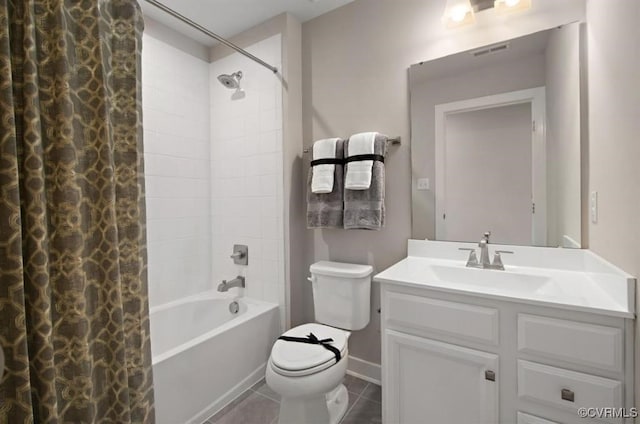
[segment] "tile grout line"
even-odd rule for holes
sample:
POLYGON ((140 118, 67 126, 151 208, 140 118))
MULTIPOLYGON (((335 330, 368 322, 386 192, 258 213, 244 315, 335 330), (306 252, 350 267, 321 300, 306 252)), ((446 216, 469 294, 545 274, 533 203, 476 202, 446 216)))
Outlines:
MULTIPOLYGON (((357 402, 361 399, 362 395, 368 386, 368 385, 372 383, 367 382, 367 383, 359 395, 358 393, 356 398, 351 406, 352 407, 349 407, 340 421, 341 422, 344 420, 355 406, 357 402)), ((356 393, 350 392, 347 393, 351 393, 355 394, 356 393)))
POLYGON ((340 421, 340 423, 344 420, 353 409, 358 401, 359 401, 361 397, 359 394, 351 406, 352 407, 349 407, 340 421))
MULTIPOLYGON (((372 399, 373 398, 363 398, 366 400, 375 403, 382 404, 381 399, 380 401, 372 399)), ((372 385, 375 386, 380 386, 374 383, 368 382, 367 386, 365 386, 365 390, 363 390, 362 394, 364 394, 364 393, 368 387, 372 385)))

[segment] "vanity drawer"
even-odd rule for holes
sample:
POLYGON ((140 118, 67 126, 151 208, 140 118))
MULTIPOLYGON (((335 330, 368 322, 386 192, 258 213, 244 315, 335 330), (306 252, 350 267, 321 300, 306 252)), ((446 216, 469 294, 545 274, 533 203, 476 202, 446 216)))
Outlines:
POLYGON ((597 368, 609 371, 620 372, 623 367, 623 337, 622 330, 618 328, 524 314, 518 314, 518 351, 520 352, 597 368))
POLYGON ((480 342, 492 345, 498 345, 499 339, 499 311, 496 309, 405 294, 392 292, 387 292, 385 304, 383 308, 385 312, 385 323, 388 328, 410 330, 415 330, 421 333, 436 334, 451 336, 461 339, 476 342, 480 342))
POLYGON ((579 408, 584 407, 588 408, 597 407, 622 407, 622 383, 618 381, 576 372, 522 360, 518 360, 518 398, 541 403, 559 408, 575 414, 579 408))

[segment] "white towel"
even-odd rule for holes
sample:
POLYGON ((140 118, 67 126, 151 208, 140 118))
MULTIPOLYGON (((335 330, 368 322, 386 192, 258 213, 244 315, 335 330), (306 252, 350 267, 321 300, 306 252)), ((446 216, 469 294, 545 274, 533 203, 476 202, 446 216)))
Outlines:
MULTIPOLYGON (((347 163, 345 185, 345 189, 356 190, 368 190, 371 184, 373 160, 365 160, 363 161, 356 161, 347 163)), ((349 138, 348 148, 348 152, 345 152, 345 158, 358 155, 370 154, 374 154, 374 143, 377 133, 375 132, 366 132, 353 135, 349 138)))
MULTIPOLYGON (((318 194, 324 194, 333 192, 334 180, 335 165, 331 164, 322 164, 313 167, 312 184, 311 183, 312 192, 318 194)), ((336 157, 336 144, 339 138, 332 138, 316 141, 313 145, 313 160, 321 159, 334 158, 336 157)))

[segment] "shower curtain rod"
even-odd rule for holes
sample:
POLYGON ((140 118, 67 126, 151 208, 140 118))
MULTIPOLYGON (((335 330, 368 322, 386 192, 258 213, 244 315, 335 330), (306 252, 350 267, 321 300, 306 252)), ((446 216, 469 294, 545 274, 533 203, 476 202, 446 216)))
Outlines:
POLYGON ((148 3, 154 6, 195 29, 216 40, 229 47, 241 54, 267 68, 276 74, 279 70, 264 61, 222 37, 210 31, 204 27, 177 12, 156 0, 144 0, 148 3))

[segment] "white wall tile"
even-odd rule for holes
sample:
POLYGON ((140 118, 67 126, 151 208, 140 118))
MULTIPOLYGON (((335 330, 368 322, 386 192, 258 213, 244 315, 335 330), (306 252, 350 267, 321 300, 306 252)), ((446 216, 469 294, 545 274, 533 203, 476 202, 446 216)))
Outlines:
POLYGON ((271 132, 282 128, 282 124, 278 120, 279 115, 277 110, 274 107, 273 109, 263 110, 260 111, 260 117, 259 128, 261 133, 271 132))
POLYGON ((148 253, 150 302, 152 307, 182 297, 210 289, 211 285, 211 198, 209 131, 209 64, 145 34, 143 40, 143 121, 144 131, 148 253))
POLYGON ((210 166, 208 158, 204 159, 200 159, 184 158, 147 152, 144 156, 145 160, 145 175, 156 176, 194 178, 208 181, 210 177, 210 166))
POLYGON ((266 260, 276 261, 279 260, 278 247, 278 242, 275 240, 271 240, 263 239, 261 240, 262 250, 262 258, 266 260))
POLYGON ((277 130, 273 130, 275 131, 262 132, 259 137, 260 149, 260 153, 265 153, 282 152, 282 143, 277 130))
POLYGON ((284 287, 277 284, 265 283, 263 286, 263 300, 270 302, 277 303, 284 305, 285 303, 283 293, 284 295, 284 287))
MULTIPOLYGON (((145 35, 143 57, 143 96, 149 255, 150 298, 152 306, 215 287, 221 280, 247 275, 245 295, 285 305, 282 216, 282 88, 279 79, 269 71, 237 54, 233 54, 211 64, 206 63, 145 35), (246 92, 244 98, 232 100, 233 91, 225 88, 216 79, 220 73, 230 74, 239 70, 245 74, 240 84, 246 92), (229 257, 235 243, 249 245, 249 266, 237 266, 229 257)), ((277 65, 281 62, 281 36, 275 36, 250 46, 249 50, 277 65)))
POLYGON ((200 217, 178 218, 157 219, 147 220, 147 235, 149 243, 160 241, 174 240, 182 238, 192 238, 203 237, 211 232, 211 222, 209 217, 202 216, 200 217))
POLYGON ((265 175, 260 176, 260 195, 265 196, 276 196, 277 190, 277 183, 281 182, 275 174, 271 174, 265 175))
MULTIPOLYGON (((244 272, 247 279, 247 296, 279 303, 284 307, 284 276, 282 216, 282 88, 278 79, 269 71, 237 54, 233 54, 211 64, 210 69, 211 122, 212 136, 211 156, 212 166, 211 201, 213 244, 213 278, 231 278, 234 272, 244 272), (231 91, 223 87, 214 79, 221 73, 229 74, 241 69, 244 75, 241 84, 245 91, 245 98, 238 100, 231 100, 231 91), (228 256, 234 243, 243 243, 249 245, 249 265, 238 269, 230 266, 228 256)), ((281 61, 281 36, 276 36, 251 46, 247 50, 261 56, 269 57, 274 64, 281 61)))
POLYGON ((276 240, 284 236, 278 232, 278 219, 273 217, 261 217, 262 227, 262 238, 269 240, 276 240))

